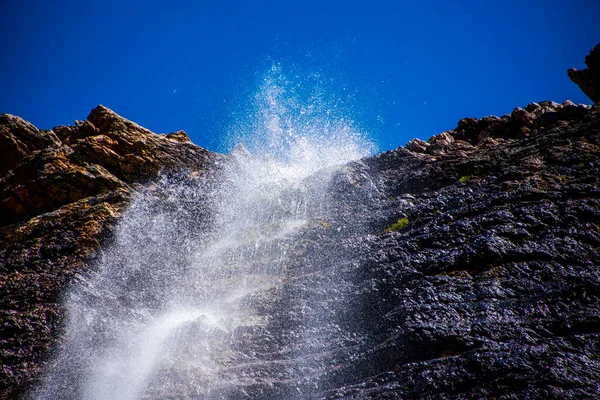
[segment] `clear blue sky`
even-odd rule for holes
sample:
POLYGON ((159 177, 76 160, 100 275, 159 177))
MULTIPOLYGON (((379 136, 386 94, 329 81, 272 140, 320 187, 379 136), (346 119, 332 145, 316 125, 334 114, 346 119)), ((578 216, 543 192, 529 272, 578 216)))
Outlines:
POLYGON ((424 138, 455 127, 460 118, 507 114, 515 107, 542 100, 590 102, 568 78, 565 71, 571 67, 584 68, 583 58, 600 39, 600 2, 595 0, 495 1, 460 1, 331 2, 283 1, 229 2, 217 6, 206 1, 37 1, 9 0, 3 5, 0 33, 3 45, 0 67, 0 112, 16 113, 44 130, 85 118, 92 108, 100 103, 154 131, 167 132, 184 129, 196 144, 218 151, 226 151, 221 142, 234 117, 244 110, 264 73, 275 61, 291 74, 319 73, 333 97, 346 99, 348 116, 375 140, 381 151, 398 147, 414 137, 424 138))

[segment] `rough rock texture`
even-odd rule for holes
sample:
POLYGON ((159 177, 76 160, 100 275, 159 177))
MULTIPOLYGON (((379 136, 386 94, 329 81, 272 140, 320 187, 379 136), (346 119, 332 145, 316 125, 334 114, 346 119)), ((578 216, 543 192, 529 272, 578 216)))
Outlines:
MULTIPOLYGON (((289 267, 292 278, 260 304, 271 318, 264 331, 275 332, 282 343, 296 341, 298 357, 292 361, 295 374, 306 377, 305 387, 280 381, 244 388, 251 398, 292 398, 299 389, 302 398, 343 399, 517 399, 600 398, 600 107, 546 102, 533 103, 506 116, 461 120, 455 129, 408 146, 348 165, 334 179, 331 196, 335 206, 326 221, 320 221, 296 240, 289 267), (298 340, 298 332, 308 332, 308 338, 298 340)), ((267 360, 289 361, 284 352, 285 346, 261 340, 262 332, 241 330, 236 346, 264 353, 267 360)), ((273 362, 271 376, 286 376, 273 362)), ((251 366, 244 370, 245 376, 261 375, 251 366)), ((243 393, 234 393, 231 398, 240 398, 243 393)))
POLYGON ((160 171, 183 167, 192 170, 203 170, 219 157, 191 143, 183 131, 167 135, 157 135, 119 116, 103 106, 97 106, 85 122, 77 121, 76 126, 61 126, 49 131, 42 131, 18 117, 4 114, 0 118, 0 243, 0 398, 16 398, 37 378, 59 333, 62 319, 61 300, 66 285, 75 274, 88 266, 97 250, 124 209, 136 188, 160 171))
POLYGON ((287 265, 289 277, 283 285, 255 296, 254 312, 268 321, 266 326, 237 327, 230 340, 233 348, 254 361, 232 366, 231 382, 240 375, 253 383, 224 390, 208 398, 303 399, 517 399, 600 398, 600 108, 566 102, 562 105, 551 102, 533 103, 506 116, 461 120, 456 128, 431 138, 427 143, 417 140, 405 147, 345 166, 333 179, 328 204, 333 206, 324 217, 316 212, 312 225, 292 240, 287 265))
POLYGON ((412 151, 402 148, 377 156, 354 168, 356 187, 377 186, 375 201, 353 203, 354 215, 341 223, 351 227, 353 219, 370 224, 371 232, 348 237, 353 247, 361 247, 359 272, 351 279, 363 292, 352 300, 361 312, 349 317, 346 327, 361 326, 355 333, 361 338, 350 362, 341 364, 322 387, 336 387, 325 393, 327 398, 600 398, 600 108, 547 102, 527 106, 501 118, 462 119, 456 128, 430 139, 427 145, 417 142, 412 151), (361 379, 351 384, 346 383, 358 369, 361 379), (393 228, 393 222, 406 217, 406 224, 393 228))
MULTIPOLYGON (((268 317, 266 327, 238 327, 226 341, 234 350, 261 358, 262 362, 244 363, 231 367, 253 383, 224 394, 234 398, 298 398, 299 389, 303 398, 396 399, 532 398, 537 399, 600 398, 600 107, 567 103, 536 102, 503 117, 465 118, 453 129, 424 141, 416 139, 404 147, 344 166, 333 178, 328 220, 316 220, 294 240, 290 250, 289 279, 267 293, 258 293, 248 306, 268 317), (296 343, 295 353, 290 353, 288 343, 296 343), (296 378, 305 377, 304 387, 296 378)), ((0 116, 0 148, 6 156, 0 162, 0 398, 18 398, 36 381, 60 332, 62 313, 60 300, 69 281, 88 266, 137 187, 161 170, 182 165, 191 170, 204 170, 219 163, 220 157, 190 144, 184 132, 157 136, 100 106, 84 122, 43 132, 17 117, 0 116)))
POLYGON ((569 69, 568 74, 572 81, 577 84, 586 95, 595 103, 600 102, 600 42, 591 51, 589 55, 584 59, 588 69, 578 70, 574 68, 569 69))

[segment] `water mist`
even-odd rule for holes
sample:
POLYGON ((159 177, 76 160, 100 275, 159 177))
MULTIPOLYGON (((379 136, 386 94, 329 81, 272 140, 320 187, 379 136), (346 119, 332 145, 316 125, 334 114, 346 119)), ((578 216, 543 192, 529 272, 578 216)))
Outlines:
MULTIPOLYGON (((318 355, 321 337, 337 335, 335 325, 325 333, 310 328, 324 317, 305 300, 300 289, 288 290, 289 281, 296 278, 293 267, 308 262, 298 247, 300 235, 316 226, 328 228, 331 178, 344 164, 370 154, 372 147, 343 115, 333 100, 328 100, 312 86, 308 91, 299 78, 288 80, 277 65, 266 74, 256 94, 253 115, 236 123, 233 135, 240 144, 209 173, 184 172, 162 176, 137 195, 119 223, 110 245, 103 250, 92 272, 78 276, 66 300, 66 323, 61 345, 40 387, 30 396, 35 399, 133 400, 138 399, 197 399, 256 397, 311 398, 306 383, 321 366, 318 356, 305 359, 307 350, 318 355), (295 310, 284 318, 275 311, 285 303, 295 310)), ((306 274, 317 273, 304 266, 306 274)))

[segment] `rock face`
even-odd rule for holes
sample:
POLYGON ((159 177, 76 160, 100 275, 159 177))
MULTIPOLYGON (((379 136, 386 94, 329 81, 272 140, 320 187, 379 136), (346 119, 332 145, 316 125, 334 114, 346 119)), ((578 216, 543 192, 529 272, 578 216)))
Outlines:
POLYGON ((350 318, 349 326, 361 326, 360 333, 364 337, 352 362, 339 367, 331 377, 336 387, 325 393, 324 398, 598 398, 600 394, 600 190, 600 108, 547 102, 527 106, 501 118, 463 119, 456 128, 431 139, 427 144, 417 142, 411 150, 401 148, 366 160, 363 166, 356 165, 355 175, 364 176, 363 182, 379 182, 376 203, 354 204, 355 215, 343 223, 370 221, 371 232, 353 237, 354 247, 361 247, 359 282, 364 292, 354 299, 360 312, 350 318), (347 385, 347 377, 358 370, 369 378, 347 385))
POLYGON ((572 81, 577 84, 586 95, 595 103, 600 102, 600 42, 591 51, 589 55, 584 59, 588 69, 578 70, 574 68, 568 70, 568 74, 572 81))
POLYGON ((0 398, 17 398, 38 375, 59 333, 62 319, 61 300, 66 285, 78 271, 85 269, 123 211, 136 188, 162 170, 184 167, 202 171, 220 157, 191 143, 183 131, 167 135, 157 135, 119 116, 102 105, 92 111, 87 120, 72 126, 61 126, 49 131, 41 131, 21 118, 4 114, 0 119, 0 218, 0 398))
MULTIPOLYGON (((286 338, 299 331, 309 331, 314 339, 301 345, 305 369, 314 360, 328 366, 325 371, 311 370, 315 390, 303 398, 340 399, 436 399, 499 398, 556 399, 600 397, 600 125, 600 107, 544 102, 517 109, 507 116, 461 120, 456 128, 432 138, 427 142, 415 141, 404 147, 349 165, 335 177, 332 194, 336 208, 325 225, 306 232, 297 242, 294 279, 278 290, 282 300, 265 313, 276 316, 265 329, 286 338), (298 322, 305 310, 318 314, 298 322)), ((283 385, 278 388, 256 388, 256 398, 290 398, 294 393, 283 385)))
MULTIPOLYGON (((424 141, 417 139, 400 148, 348 165, 334 175, 331 191, 333 208, 327 221, 317 221, 295 240, 290 252, 290 279, 253 300, 270 321, 262 329, 275 335, 278 340, 265 342, 257 331, 238 329, 228 340, 234 348, 263 355, 271 361, 238 366, 248 376, 266 377, 263 383, 242 388, 230 398, 292 398, 297 388, 276 377, 268 381, 270 372, 310 370, 305 398, 391 399, 420 398, 519 398, 600 398, 600 107, 567 103, 536 102, 502 117, 465 118, 453 129, 424 141), (300 331, 311 333, 310 340, 301 341, 293 367, 285 366, 284 344, 300 331)), ((221 157, 191 144, 184 132, 158 136, 100 106, 84 122, 43 132, 17 117, 0 116, 0 148, 6 156, 0 162, 0 398, 20 398, 36 382, 61 332, 62 314, 61 298, 69 281, 90 265, 135 191, 160 171, 182 167, 199 174, 219 167, 221 157)))

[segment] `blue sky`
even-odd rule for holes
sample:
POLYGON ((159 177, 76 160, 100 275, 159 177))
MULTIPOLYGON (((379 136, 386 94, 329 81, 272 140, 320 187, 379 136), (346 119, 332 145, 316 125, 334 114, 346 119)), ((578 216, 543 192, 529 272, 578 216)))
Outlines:
POLYGON ((489 1, 303 2, 268 1, 211 3, 195 1, 10 1, 4 5, 0 36, 4 39, 0 72, 0 111, 19 115, 45 130, 85 118, 91 109, 100 103, 158 133, 184 129, 195 143, 216 151, 227 151, 223 137, 247 109, 263 76, 275 62, 290 76, 320 76, 324 90, 343 103, 344 113, 383 150, 395 148, 415 137, 427 139, 432 135, 455 127, 460 118, 507 114, 515 107, 542 100, 590 102, 568 78, 565 71, 571 67, 584 68, 584 57, 600 39, 600 2, 594 0, 576 1, 489 1))

